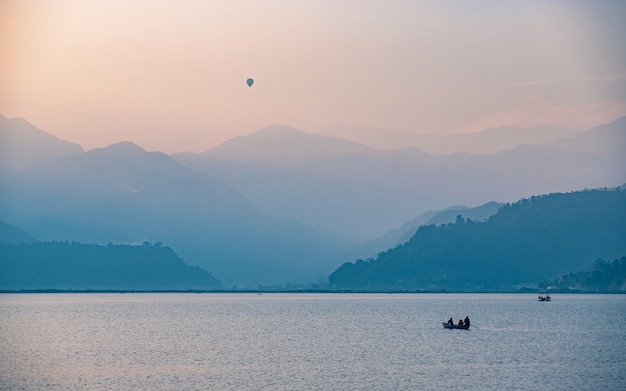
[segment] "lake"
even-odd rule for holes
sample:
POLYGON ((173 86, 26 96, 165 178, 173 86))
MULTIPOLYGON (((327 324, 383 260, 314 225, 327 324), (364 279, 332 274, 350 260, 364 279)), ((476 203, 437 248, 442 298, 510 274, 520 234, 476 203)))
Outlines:
POLYGON ((319 294, 179 293, 0 294, 0 389, 5 390, 354 390, 626 390, 626 295, 552 295, 552 302, 537 302, 537 294, 319 294), (470 330, 445 330, 440 323, 452 316, 456 322, 468 314, 473 324, 470 330))

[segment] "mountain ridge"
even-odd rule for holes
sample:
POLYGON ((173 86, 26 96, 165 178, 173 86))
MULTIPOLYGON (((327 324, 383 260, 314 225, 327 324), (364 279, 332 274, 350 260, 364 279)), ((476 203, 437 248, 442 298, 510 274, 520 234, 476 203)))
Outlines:
POLYGON ((47 161, 64 156, 83 153, 85 151, 77 144, 62 140, 51 134, 41 131, 23 118, 16 118, 10 119, 0 114, 0 173, 27 169, 47 161))
POLYGON ((452 206, 442 210, 428 211, 379 237, 366 242, 351 250, 342 255, 341 259, 350 259, 350 260, 375 258, 380 253, 394 248, 407 242, 421 226, 446 224, 454 222, 458 216, 468 219, 482 221, 496 213, 503 204, 492 201, 483 205, 472 208, 465 206, 452 206))
POLYGON ((605 259, 619 258, 626 253, 626 188, 582 191, 535 196, 505 205, 485 222, 477 222, 460 218, 453 224, 438 226, 422 226, 411 238, 409 242, 381 254, 374 260, 345 263, 329 276, 330 285, 338 289, 377 290, 420 290, 493 290, 510 289, 515 284, 544 281, 569 272, 587 269, 591 262, 598 257, 605 259))
MULTIPOLYGON (((509 202, 529 195, 617 185, 626 182, 626 172, 615 168, 615 161, 602 150, 584 150, 587 139, 572 138, 575 149, 570 151, 553 145, 526 146, 482 156, 465 153, 435 156, 413 148, 390 151, 378 150, 335 138, 306 133, 284 125, 231 140, 228 145, 262 150, 258 141, 269 137, 269 149, 257 154, 207 151, 202 155, 169 156, 160 152, 149 152, 132 143, 124 142, 86 152, 61 154, 22 169, 0 171, 0 188, 4 196, 0 208, 0 219, 23 226, 42 240, 78 240, 91 243, 161 241, 172 247, 191 264, 203 266, 226 284, 267 284, 321 279, 341 263, 337 257, 345 251, 402 225, 414 215, 455 205, 480 205, 488 201, 509 202)), ((606 140, 621 135, 622 121, 604 125, 617 129, 602 136, 606 140)), ((591 129, 584 137, 594 139, 597 129, 591 129)))
POLYGON ((37 241, 37 239, 24 230, 14 225, 6 223, 7 222, 0 221, 0 244, 14 244, 33 243, 37 241))
POLYGON ((330 261, 337 245, 334 240, 300 223, 261 214, 251 206, 244 196, 216 179, 190 169, 161 152, 148 152, 133 143, 123 142, 111 146, 59 157, 29 168, 0 176, 0 187, 4 197, 0 207, 0 218, 23 227, 44 241, 74 240, 86 243, 135 243, 145 241, 161 241, 174 248, 189 264, 201 266, 217 276, 225 284, 243 286, 308 281, 322 278, 337 265, 330 261))
POLYGON ((121 290, 125 291, 148 290, 211 290, 221 288, 221 283, 205 270, 185 264, 171 248, 145 242, 139 246, 107 244, 102 245, 61 242, 35 242, 17 245, 0 244, 0 289, 13 291, 26 290, 121 290))
POLYGON ((265 164, 276 166, 288 159, 293 165, 294 161, 316 158, 321 155, 326 157, 349 156, 356 156, 375 152, 375 149, 345 140, 333 137, 319 135, 302 131, 287 125, 271 125, 260 130, 244 136, 239 136, 226 141, 211 149, 198 154, 188 153, 180 153, 171 155, 178 160, 192 159, 197 158, 253 161, 258 162, 262 160, 265 164))
MULTIPOLYGON (((462 153, 434 156, 420 150, 411 148, 389 151, 360 148, 360 153, 339 155, 316 153, 314 148, 305 153, 294 152, 285 141, 280 148, 265 154, 229 154, 224 150, 208 150, 201 154, 173 155, 177 160, 195 170, 217 178, 246 196, 257 209, 266 214, 294 219, 322 231, 329 232, 353 242, 365 242, 403 224, 409 216, 458 204, 480 205, 489 201, 508 202, 530 195, 584 188, 615 186, 626 181, 626 170, 618 170, 608 156, 585 152, 563 150, 551 145, 523 145, 507 150, 485 155, 462 153)), ((239 143, 249 146, 264 144, 257 142, 264 134, 258 133, 231 140, 230 146, 239 143)), ((345 143, 328 137, 325 142, 345 143)))
POLYGON ((338 137, 375 148, 386 150, 394 150, 409 147, 415 147, 433 155, 447 155, 457 153, 470 153, 478 155, 488 154, 503 150, 514 148, 519 145, 539 145, 563 138, 575 137, 576 133, 553 126, 540 124, 533 127, 527 128, 508 126, 493 128, 471 133, 452 133, 439 135, 424 133, 415 133, 404 130, 368 127, 337 126, 320 129, 317 133, 322 135, 338 137))

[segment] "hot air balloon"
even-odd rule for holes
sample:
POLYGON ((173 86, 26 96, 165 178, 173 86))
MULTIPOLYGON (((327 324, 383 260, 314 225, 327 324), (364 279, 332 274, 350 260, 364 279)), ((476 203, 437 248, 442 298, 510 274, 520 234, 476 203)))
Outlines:
POLYGON ((246 81, 246 84, 249 86, 247 87, 251 87, 253 85, 254 81, 252 78, 248 78, 246 81))

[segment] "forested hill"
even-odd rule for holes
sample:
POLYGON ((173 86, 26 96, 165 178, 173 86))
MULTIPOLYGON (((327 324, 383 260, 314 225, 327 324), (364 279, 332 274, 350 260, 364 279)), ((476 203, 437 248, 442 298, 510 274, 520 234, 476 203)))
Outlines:
POLYGON ((204 269, 186 264, 177 256, 171 248, 147 243, 139 246, 121 245, 103 245, 57 242, 36 242, 16 245, 0 244, 0 290, 45 290, 49 289, 70 290, 126 290, 130 291, 145 290, 207 290, 220 288, 220 282, 204 269))
POLYGON ((486 222, 476 222, 460 218, 453 224, 421 227, 406 244, 380 254, 376 260, 359 260, 354 263, 345 263, 330 276, 329 281, 332 287, 339 289, 370 290, 489 290, 509 289, 516 284, 535 283, 576 271, 589 269, 595 259, 600 258, 610 260, 626 255, 626 190, 622 187, 615 190, 593 190, 535 196, 512 204, 506 204, 486 222))
POLYGON ((16 226, 0 221, 0 243, 10 244, 32 243, 38 241, 34 237, 27 232, 16 226))

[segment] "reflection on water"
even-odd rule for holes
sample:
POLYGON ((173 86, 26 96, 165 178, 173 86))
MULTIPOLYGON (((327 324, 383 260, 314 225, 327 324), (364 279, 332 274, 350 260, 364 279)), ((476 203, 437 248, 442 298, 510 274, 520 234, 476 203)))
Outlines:
POLYGON ((626 384, 626 331, 617 325, 626 325, 626 295, 553 295, 553 302, 537 302, 536 295, 458 294, 359 294, 45 294, 0 294, 0 389, 47 389, 254 390, 465 389, 552 390, 557 389, 622 390, 626 384), (470 331, 442 329, 441 322, 452 316, 457 321, 469 314, 473 324, 470 331))

